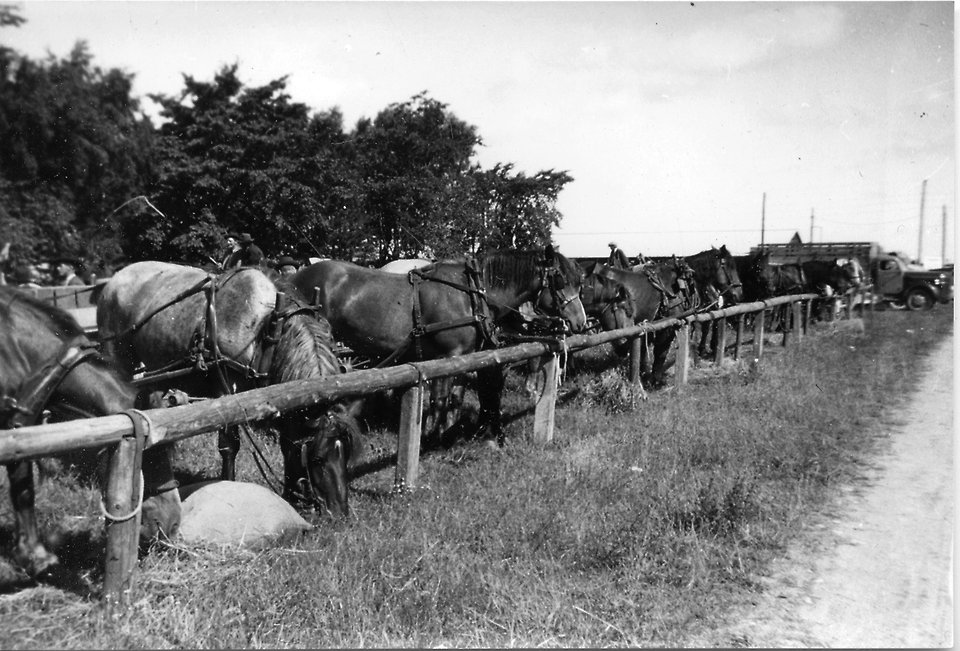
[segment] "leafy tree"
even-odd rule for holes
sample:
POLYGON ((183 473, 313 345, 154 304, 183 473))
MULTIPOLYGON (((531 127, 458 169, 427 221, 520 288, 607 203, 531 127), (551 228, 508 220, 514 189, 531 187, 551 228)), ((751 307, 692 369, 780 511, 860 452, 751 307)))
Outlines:
POLYGON ((476 145, 481 143, 476 128, 459 119, 447 110, 447 105, 432 99, 421 93, 406 102, 390 105, 372 121, 360 120, 354 135, 358 152, 358 162, 365 189, 363 212, 366 217, 367 249, 380 261, 422 255, 435 247, 444 248, 455 213, 456 198, 463 199, 462 177, 471 169, 470 159, 476 145))
POLYGON ((178 97, 151 96, 162 105, 162 116, 168 120, 160 127, 158 177, 150 195, 168 218, 155 221, 142 231, 137 244, 156 258, 204 260, 210 255, 219 255, 226 231, 250 232, 270 256, 291 250, 289 242, 299 237, 298 233, 323 229, 323 204, 317 190, 318 182, 317 146, 310 136, 335 130, 338 115, 328 115, 328 125, 321 119, 311 122, 306 105, 291 102, 285 91, 285 77, 256 88, 243 88, 234 65, 222 68, 209 83, 188 76, 184 77, 185 88, 178 97))
MULTIPOLYGON (((147 168, 151 126, 138 112, 138 102, 131 97, 132 76, 115 69, 104 71, 93 65, 86 44, 80 41, 65 60, 51 56, 39 63, 8 49, 0 51, 0 200, 5 207, 2 219, 19 258, 35 258, 60 254, 75 255, 96 262, 115 256, 119 249, 116 233, 105 217, 118 205, 140 191, 147 168)), ((0 11, 0 24, 18 24, 9 15, 0 11)))

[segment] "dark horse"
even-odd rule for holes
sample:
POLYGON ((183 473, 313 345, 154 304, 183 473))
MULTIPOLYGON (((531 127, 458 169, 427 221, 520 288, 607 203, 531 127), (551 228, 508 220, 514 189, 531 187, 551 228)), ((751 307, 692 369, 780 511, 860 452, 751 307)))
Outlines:
MULTIPOLYGON (((599 288, 603 282, 620 284, 624 287, 629 298, 633 325, 679 315, 692 308, 694 298, 691 292, 686 291, 689 277, 685 266, 678 261, 644 266, 636 271, 618 269, 597 263, 586 266, 585 287, 599 288)), ((662 385, 665 371, 667 355, 675 335, 673 328, 657 331, 653 336, 654 355, 651 370, 651 384, 662 385)), ((614 342, 614 351, 621 356, 628 354, 627 341, 614 342)), ((642 366, 646 368, 646 345, 642 349, 642 366)), ((598 289, 592 291, 597 294, 598 289)))
MULTIPOLYGON (((402 275, 365 268, 345 261, 325 260, 300 270, 290 280, 302 295, 311 299, 333 328, 334 336, 358 353, 385 364, 456 356, 496 345, 498 326, 519 316, 518 308, 528 300, 551 317, 562 317, 571 331, 580 332, 586 325, 586 316, 579 297, 581 278, 578 268, 569 260, 549 247, 532 251, 494 251, 474 260, 440 261, 402 275)), ((501 446, 504 441, 500 418, 500 404, 505 375, 500 367, 494 366, 477 371, 477 392, 480 405, 480 428, 488 428, 501 446)))
POLYGON ((733 256, 742 286, 743 302, 751 302, 760 301, 775 295, 776 291, 776 273, 770 262, 770 253, 761 251, 754 254, 739 256, 733 256))
MULTIPOLYGON (((175 388, 197 396, 216 397, 265 385, 335 375, 342 372, 329 325, 290 293, 281 292, 258 268, 243 268, 215 276, 196 268, 154 261, 134 263, 117 272, 105 285, 97 304, 98 331, 105 350, 125 371, 133 373, 142 364, 146 377, 137 381, 153 389, 175 388)), ((281 451, 284 459, 284 498, 292 502, 311 501, 319 510, 342 516, 348 512, 347 465, 359 427, 345 406, 320 405, 284 414, 277 419, 281 451)), ((222 429, 218 442, 222 460, 221 479, 233 480, 240 441, 237 426, 222 429)))
POLYGON ((817 319, 823 319, 828 306, 825 300, 837 295, 844 295, 859 284, 860 278, 857 272, 859 265, 855 267, 851 265, 845 259, 815 260, 802 261, 801 266, 805 280, 805 291, 818 294, 823 298, 812 301, 812 312, 817 319))
MULTIPOLYGON (((742 284, 734 258, 723 244, 719 249, 714 247, 686 257, 686 261, 693 270, 703 309, 710 310, 739 303, 743 298, 742 284)), ((710 339, 710 347, 715 353, 719 338, 719 330, 716 321, 702 322, 701 335, 697 352, 702 358, 708 354, 707 347, 708 335, 710 339)))
MULTIPOLYGON (((0 413, 0 427, 13 428, 37 423, 43 409, 49 409, 54 420, 67 420, 81 416, 103 416, 148 406, 137 402, 137 390, 101 358, 76 321, 66 312, 9 287, 0 286, 0 393, 4 398, 0 413)), ((169 459, 169 446, 155 446, 144 451, 142 464, 144 501, 141 508, 140 540, 147 542, 161 533, 172 538, 180 527, 180 500, 169 459)), ((44 573, 58 563, 58 557, 46 549, 40 540, 34 506, 33 460, 24 460, 7 464, 15 521, 16 546, 13 553, 17 563, 32 576, 44 573)))

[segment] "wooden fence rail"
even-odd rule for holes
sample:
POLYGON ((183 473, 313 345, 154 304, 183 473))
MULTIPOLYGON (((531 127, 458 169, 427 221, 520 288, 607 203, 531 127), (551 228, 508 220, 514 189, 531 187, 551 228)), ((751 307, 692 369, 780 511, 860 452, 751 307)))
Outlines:
MULTIPOLYGON (((115 446, 111 468, 126 478, 108 476, 106 503, 128 504, 138 493, 140 455, 143 449, 218 430, 225 426, 273 418, 285 412, 389 389, 404 389, 398 439, 397 486, 415 487, 418 470, 424 387, 426 381, 461 375, 495 365, 500 366, 542 357, 546 382, 535 407, 534 438, 543 442, 552 440, 557 376, 560 355, 626 338, 636 341, 643 335, 668 328, 678 328, 678 349, 676 379, 678 385, 686 382, 690 324, 737 317, 736 354, 738 358, 745 314, 757 314, 754 329, 753 358, 758 361, 762 356, 765 311, 792 304, 793 326, 784 329, 784 344, 790 332, 798 342, 801 335, 801 304, 818 297, 814 294, 800 294, 733 306, 680 318, 665 319, 601 333, 571 336, 562 340, 528 342, 453 358, 408 363, 387 368, 359 370, 336 376, 289 382, 186 405, 138 412, 139 433, 129 415, 114 415, 0 431, 0 463, 39 458, 94 447, 115 446), (130 443, 142 436, 142 446, 130 443)), ((108 548, 114 549, 113 557, 108 553, 103 595, 111 603, 130 587, 137 552, 135 531, 139 528, 139 518, 124 527, 108 527, 108 548)), ((639 383, 639 345, 631 346, 630 379, 639 383)))

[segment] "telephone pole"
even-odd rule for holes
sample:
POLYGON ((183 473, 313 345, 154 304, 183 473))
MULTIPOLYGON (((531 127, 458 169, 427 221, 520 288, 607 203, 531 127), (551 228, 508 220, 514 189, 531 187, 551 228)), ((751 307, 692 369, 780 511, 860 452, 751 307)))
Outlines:
POLYGON ((811 207, 810 226, 809 242, 812 243, 814 238, 814 209, 811 207))
POLYGON ((941 259, 941 267, 946 265, 946 250, 947 234, 947 208, 945 204, 942 207, 942 226, 941 259))
POLYGON ((923 232, 924 210, 925 196, 927 181, 925 178, 922 183, 919 225, 918 242, 917 262, 922 264, 922 254, 923 232))
POLYGON ((765 212, 766 194, 764 191, 762 200, 761 223, 761 235, 760 252, 764 251, 765 241, 765 212))

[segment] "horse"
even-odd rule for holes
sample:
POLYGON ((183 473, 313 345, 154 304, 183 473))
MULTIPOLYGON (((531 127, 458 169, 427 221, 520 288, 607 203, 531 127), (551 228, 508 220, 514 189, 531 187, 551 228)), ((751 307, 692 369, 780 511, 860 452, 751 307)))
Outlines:
MULTIPOLYGON (((695 281, 704 309, 709 310, 715 307, 722 307, 726 304, 733 305, 742 301, 743 297, 742 285, 734 258, 723 244, 720 249, 714 247, 689 256, 685 256, 686 263, 693 269, 695 281)), ((715 353, 719 338, 719 326, 716 321, 707 321, 702 323, 700 339, 697 350, 699 357, 706 357, 708 336, 710 336, 710 347, 715 353)))
MULTIPOLYGON (((97 322, 103 349, 124 370, 131 373, 143 367, 142 383, 151 387, 175 388, 192 395, 213 398, 265 385, 336 375, 342 372, 329 325, 280 281, 273 282, 258 268, 241 268, 213 276, 198 268, 147 260, 129 265, 115 274, 104 286, 97 302, 97 322)), ((345 404, 319 405, 281 415, 277 418, 280 446, 284 462, 283 497, 296 506, 300 502, 312 503, 316 510, 338 516, 348 515, 347 466, 359 427, 345 404)), ((222 459, 221 479, 235 479, 235 460, 240 444, 237 425, 221 429, 217 442, 222 459)))
MULTIPOLYGON (((102 416, 150 406, 138 398, 137 390, 103 359, 74 318, 64 311, 12 287, 0 286, 0 375, 0 393, 4 398, 0 408, 0 427, 13 428, 39 423, 43 409, 48 407, 54 420, 67 420, 81 416, 102 416)), ((169 457, 169 445, 161 445, 145 450, 142 457, 143 501, 141 508, 140 541, 145 544, 160 535, 174 537, 179 529, 181 511, 180 500, 169 457)), ((53 569, 59 562, 57 555, 46 548, 40 539, 34 505, 33 460, 22 460, 7 464, 10 494, 15 514, 15 536, 14 561, 31 576, 37 577, 53 569)))
POLYGON ((751 255, 733 256, 739 277, 742 283, 743 302, 750 302, 760 301, 775 295, 776 289, 776 283, 775 272, 770 262, 770 253, 762 251, 751 255))
MULTIPOLYGON (((333 328, 334 336, 360 354, 379 361, 380 366, 408 361, 452 357, 497 345, 499 338, 496 330, 512 319, 519 319, 519 307, 529 300, 543 313, 564 321, 569 331, 580 332, 587 323, 580 297, 581 275, 576 265, 549 246, 531 251, 492 251, 474 259, 440 261, 401 275, 363 267, 344 261, 327 260, 308 266, 290 278, 302 296, 309 297, 333 328)), ((499 365, 477 371, 477 392, 480 405, 479 429, 491 433, 500 447, 505 443, 500 420, 500 404, 505 375, 499 365)))
POLYGON ((819 294, 822 298, 812 300, 812 312, 818 320, 822 320, 828 304, 822 299, 829 299, 836 295, 843 295, 857 287, 862 280, 862 272, 858 279, 857 272, 859 265, 853 266, 845 259, 821 260, 815 259, 802 262, 801 267, 806 278, 805 291, 819 294))
MULTIPOLYGON (((684 272, 676 267, 666 283, 660 275, 659 264, 642 266, 640 271, 622 270, 598 263, 592 263, 586 267, 585 286, 597 287, 602 280, 623 285, 626 290, 632 310, 632 319, 634 324, 680 315, 692 307, 692 295, 683 288, 684 272)), ((671 328, 654 333, 654 354, 649 377, 651 385, 663 385, 667 355, 675 334, 671 328)), ((629 352, 626 340, 614 342, 614 352, 623 357, 629 352)), ((647 353, 645 345, 642 350, 641 366, 646 367, 647 353)), ((666 270, 672 269, 670 264, 664 264, 666 270)))

